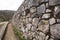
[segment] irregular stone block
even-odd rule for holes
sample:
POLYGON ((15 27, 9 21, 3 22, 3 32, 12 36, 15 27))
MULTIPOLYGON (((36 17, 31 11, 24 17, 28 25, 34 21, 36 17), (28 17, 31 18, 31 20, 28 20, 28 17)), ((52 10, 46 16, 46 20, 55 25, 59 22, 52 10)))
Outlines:
POLYGON ((52 38, 48 39, 51 40, 55 40, 52 38))
POLYGON ((50 14, 43 14, 42 18, 46 19, 50 18, 50 14))
POLYGON ((27 29, 30 30, 32 26, 32 24, 28 23, 26 26, 27 29))
POLYGON ((39 21, 39 18, 33 18, 32 23, 34 26, 38 26, 37 25, 39 21))
POLYGON ((29 18, 31 16, 29 12, 26 17, 29 18))
POLYGON ((23 32, 24 34, 25 30, 24 27, 21 27, 21 29, 23 32))
POLYGON ((29 22, 32 23, 32 18, 29 18, 29 22))
POLYGON ((60 19, 57 19, 57 22, 60 23, 60 19))
POLYGON ((29 0, 25 0, 22 5, 24 6, 25 10, 31 7, 28 6, 29 0))
POLYGON ((46 4, 46 8, 49 8, 49 4, 47 2, 46 4))
POLYGON ((50 26, 50 31, 53 37, 54 36, 56 38, 60 39, 60 24, 57 24, 50 26))
POLYGON ((28 4, 30 7, 33 6, 38 6, 39 5, 38 2, 40 1, 36 0, 30 0, 28 4))
POLYGON ((26 23, 29 23, 29 19, 27 17, 26 19, 26 23))
POLYGON ((33 8, 30 8, 30 12, 32 13, 36 12, 36 8, 35 7, 31 7, 33 8))
POLYGON ((33 18, 34 18, 36 13, 32 13, 31 16, 33 18))
POLYGON ((36 26, 32 26, 31 29, 32 32, 35 32, 36 30, 36 26))
POLYGON ((45 38, 45 40, 48 40, 49 39, 49 35, 48 34, 45 38))
POLYGON ((50 25, 55 24, 53 23, 57 23, 56 22, 55 18, 53 18, 49 19, 49 21, 50 25))
POLYGON ((59 5, 60 4, 60 0, 49 0, 49 5, 52 6, 59 5))
POLYGON ((45 34, 41 32, 39 34, 39 40, 44 40, 45 38, 45 34))
POLYGON ((26 16, 26 13, 25 10, 22 14, 22 16, 26 16))
POLYGON ((53 14, 57 15, 60 11, 60 6, 56 6, 54 10, 56 12, 53 14))
POLYGON ((44 4, 40 5, 37 9, 37 12, 41 13, 45 13, 46 8, 44 4))
POLYGON ((55 6, 54 11, 57 11, 58 10, 58 6, 55 6))
POLYGON ((41 20, 39 24, 38 25, 38 26, 37 30, 39 30, 45 33, 47 33, 49 29, 49 25, 48 20, 41 20))
POLYGON ((48 2, 48 0, 40 0, 42 4, 43 3, 48 2))
POLYGON ((46 9, 46 12, 52 12, 52 10, 48 9, 46 9))

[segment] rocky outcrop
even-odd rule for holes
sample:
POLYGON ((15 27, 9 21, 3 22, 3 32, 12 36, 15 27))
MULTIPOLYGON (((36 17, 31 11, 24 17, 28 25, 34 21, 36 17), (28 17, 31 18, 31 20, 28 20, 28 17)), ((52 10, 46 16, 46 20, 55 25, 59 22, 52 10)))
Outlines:
POLYGON ((23 32, 23 37, 26 39, 30 38, 28 39, 33 40, 59 40, 60 38, 60 0, 25 0, 22 4, 18 9, 14 16, 13 17, 12 22, 14 26, 15 24, 16 28, 17 28, 23 32))

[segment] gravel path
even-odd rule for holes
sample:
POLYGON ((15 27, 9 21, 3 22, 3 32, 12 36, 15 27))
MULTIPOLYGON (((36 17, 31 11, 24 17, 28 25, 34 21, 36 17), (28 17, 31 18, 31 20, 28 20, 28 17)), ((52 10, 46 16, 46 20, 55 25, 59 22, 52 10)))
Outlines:
POLYGON ((10 23, 8 26, 8 28, 6 34, 4 38, 4 40, 17 40, 16 35, 15 37, 13 29, 10 23))

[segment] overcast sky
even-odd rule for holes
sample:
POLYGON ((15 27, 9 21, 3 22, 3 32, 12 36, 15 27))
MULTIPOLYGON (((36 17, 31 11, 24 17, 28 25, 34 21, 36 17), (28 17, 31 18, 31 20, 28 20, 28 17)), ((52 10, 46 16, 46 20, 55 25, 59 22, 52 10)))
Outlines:
POLYGON ((24 0, 0 0, 0 10, 17 10, 20 5, 21 5, 24 0))

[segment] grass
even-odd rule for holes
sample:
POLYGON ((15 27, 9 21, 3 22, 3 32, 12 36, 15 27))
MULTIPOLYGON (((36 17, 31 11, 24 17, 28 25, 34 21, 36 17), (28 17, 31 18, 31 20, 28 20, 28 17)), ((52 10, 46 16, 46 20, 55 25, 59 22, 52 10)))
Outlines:
POLYGON ((19 39, 20 40, 26 40, 23 36, 23 32, 22 31, 17 29, 17 28, 13 26, 13 29, 15 34, 19 39))

